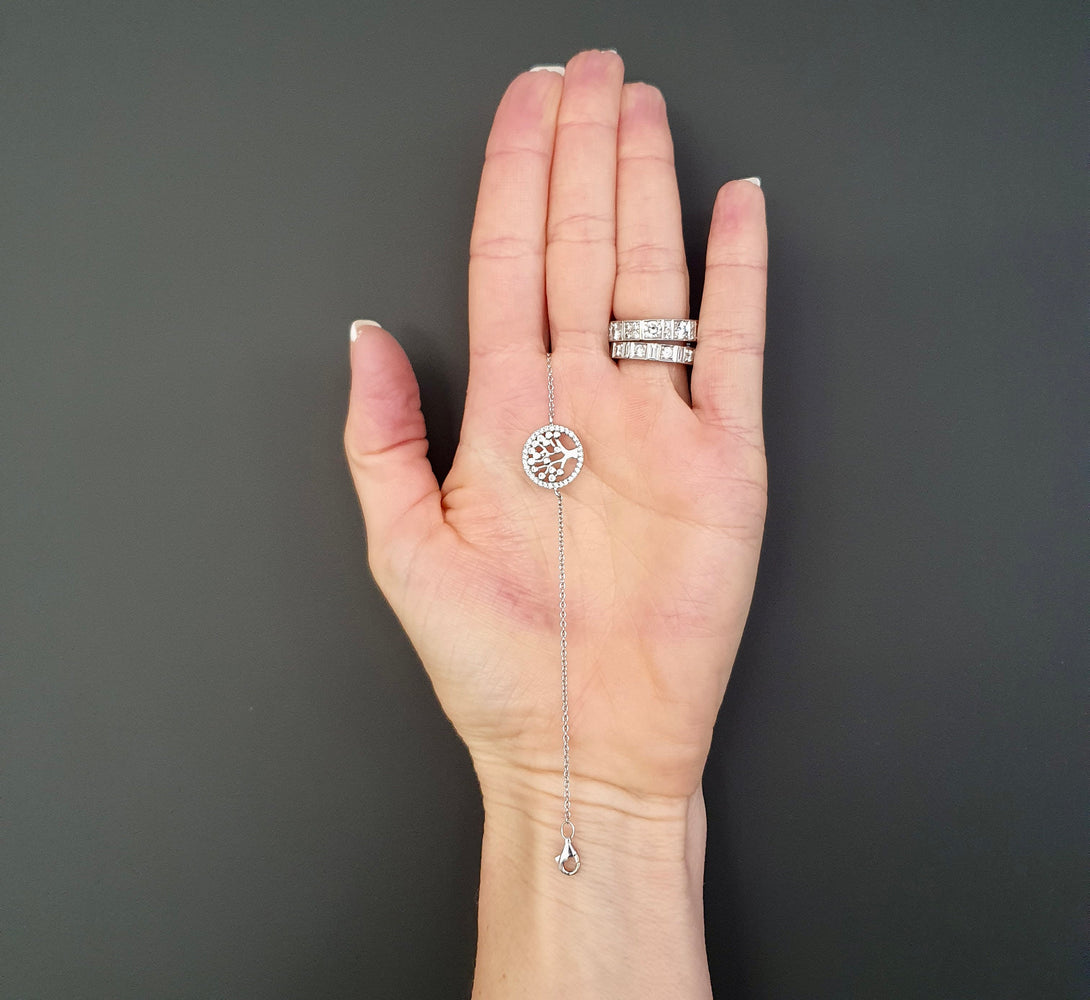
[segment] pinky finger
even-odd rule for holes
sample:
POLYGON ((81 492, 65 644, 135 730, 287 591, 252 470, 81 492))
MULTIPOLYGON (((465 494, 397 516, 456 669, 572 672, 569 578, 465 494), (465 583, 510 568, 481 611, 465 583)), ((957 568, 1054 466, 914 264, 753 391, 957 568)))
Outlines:
POLYGON ((761 441, 761 405, 766 293, 767 243, 764 202, 758 179, 728 182, 719 190, 713 212, 708 247, 704 289, 699 318, 699 342, 694 355, 691 388, 694 411, 704 423, 729 429, 759 445, 761 441))

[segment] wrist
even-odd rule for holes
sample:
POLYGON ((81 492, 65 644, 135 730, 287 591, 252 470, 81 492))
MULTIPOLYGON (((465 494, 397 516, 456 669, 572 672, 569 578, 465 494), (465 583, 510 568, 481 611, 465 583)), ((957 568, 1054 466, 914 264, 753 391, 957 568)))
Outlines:
POLYGON ((615 786, 572 775, 573 842, 580 855, 581 869, 573 876, 562 875, 555 860, 562 847, 563 800, 553 774, 496 775, 479 768, 485 810, 474 1000, 500 1000, 505 997, 533 998, 559 995, 638 998, 649 997, 711 997, 704 938, 702 889, 706 826, 701 789, 686 798, 635 796, 615 786))

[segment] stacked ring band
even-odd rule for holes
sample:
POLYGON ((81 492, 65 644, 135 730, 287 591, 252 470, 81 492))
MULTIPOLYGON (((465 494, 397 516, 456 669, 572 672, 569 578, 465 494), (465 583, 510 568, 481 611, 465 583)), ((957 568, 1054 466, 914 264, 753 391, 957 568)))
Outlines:
POLYGON ((684 364, 692 364, 697 338, 698 321, 694 319, 642 319, 638 320, 614 320, 609 323, 609 338, 612 359, 650 360, 684 364))
POLYGON ((643 319, 641 320, 614 320, 609 323, 609 339, 610 343, 632 341, 680 343, 696 344, 698 321, 693 319, 643 319))
POLYGON ((611 355, 613 359, 650 360, 687 364, 693 363, 693 348, 683 344, 673 343, 638 342, 614 342, 611 346, 611 355))

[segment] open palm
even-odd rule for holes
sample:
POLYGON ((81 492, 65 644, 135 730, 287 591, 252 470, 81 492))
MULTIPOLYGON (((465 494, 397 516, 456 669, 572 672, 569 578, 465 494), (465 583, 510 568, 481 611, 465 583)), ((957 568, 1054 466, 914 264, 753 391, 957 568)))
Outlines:
POLYGON ((687 316, 689 292, 672 146, 662 95, 648 84, 626 84, 617 54, 587 50, 558 72, 527 72, 514 79, 500 103, 488 143, 470 249, 470 376, 460 441, 451 471, 440 488, 430 467, 416 381, 404 352, 386 331, 357 324, 346 448, 364 514, 371 570, 417 650, 449 717, 468 746, 482 781, 524 776, 558 793, 561 764, 556 498, 527 480, 520 461, 528 434, 548 422, 546 352, 550 351, 556 387, 556 420, 578 432, 587 455, 580 475, 564 491, 572 782, 644 796, 688 797, 698 788, 716 716, 751 599, 765 511, 765 471, 760 412, 766 247, 762 194, 756 184, 739 180, 722 186, 713 211, 699 333, 691 378, 683 365, 609 358, 608 320, 687 316))

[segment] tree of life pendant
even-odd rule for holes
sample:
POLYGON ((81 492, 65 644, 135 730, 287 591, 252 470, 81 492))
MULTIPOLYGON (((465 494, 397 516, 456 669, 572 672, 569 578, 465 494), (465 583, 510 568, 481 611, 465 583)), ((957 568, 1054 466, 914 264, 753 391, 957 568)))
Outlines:
POLYGON ((523 467, 530 480, 541 487, 553 490, 563 487, 572 482, 582 468, 584 457, 583 446, 574 431, 562 425, 550 423, 533 432, 525 443, 522 454, 523 467))

